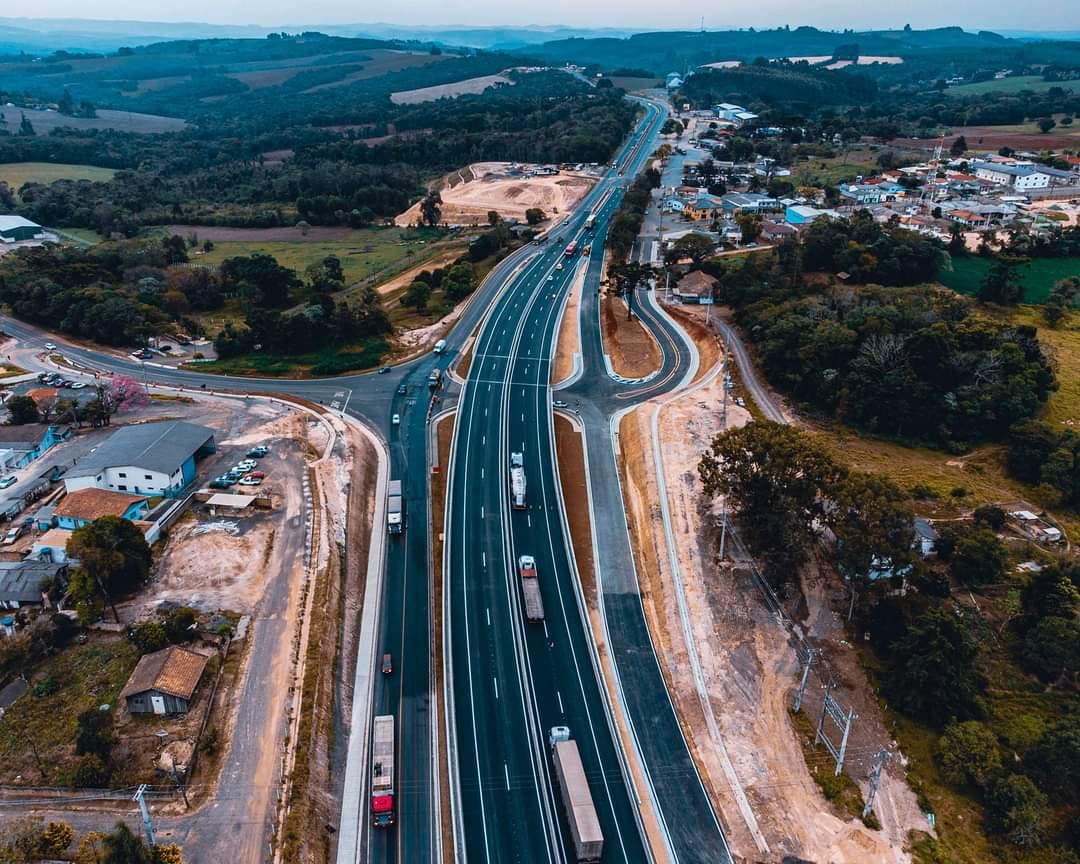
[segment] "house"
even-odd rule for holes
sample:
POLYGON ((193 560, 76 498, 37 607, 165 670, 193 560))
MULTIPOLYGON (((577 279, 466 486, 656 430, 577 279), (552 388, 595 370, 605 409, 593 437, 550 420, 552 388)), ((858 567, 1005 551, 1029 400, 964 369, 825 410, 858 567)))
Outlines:
POLYGON ((10 470, 24 467, 47 451, 57 443, 70 436, 71 430, 66 427, 58 427, 48 424, 33 423, 18 425, 0 425, 0 467, 10 470))
POLYGON ((214 429, 181 421, 163 421, 125 427, 114 432, 99 447, 68 471, 64 482, 68 493, 89 488, 105 489, 142 495, 173 497, 179 495, 194 481, 196 475, 195 462, 202 456, 215 450, 214 429))
POLYGON ((1076 175, 1070 171, 1065 171, 1029 162, 1014 162, 1010 164, 1003 164, 995 162, 974 162, 972 167, 977 178, 1008 187, 1018 192, 1034 189, 1044 189, 1053 186, 1062 186, 1073 185, 1076 181, 1076 175))
POLYGON ((1062 532, 1058 528, 1048 524, 1031 511, 1023 510, 1009 512, 1009 516, 1016 520, 1024 534, 1034 541, 1043 545, 1056 544, 1062 541, 1063 537, 1062 532))
POLYGON ((723 213, 724 207, 722 199, 716 196, 705 194, 699 194, 698 196, 685 202, 683 212, 686 217, 693 220, 709 220, 718 218, 723 213))
POLYGON ((75 530, 91 523, 104 516, 115 516, 132 521, 142 520, 149 512, 149 499, 144 495, 133 495, 90 487, 68 493, 55 507, 54 516, 59 527, 68 530, 75 530))
POLYGON ((676 90, 683 86, 684 81, 683 77, 678 74, 673 72, 668 74, 666 77, 666 88, 669 90, 676 90))
POLYGON ((796 229, 791 225, 784 223, 778 223, 766 221, 761 224, 761 232, 760 236, 763 240, 771 242, 777 242, 782 241, 787 238, 794 237, 797 233, 796 229))
POLYGON ((895 201, 899 195, 905 190, 897 184, 886 183, 862 184, 841 184, 839 188, 839 195, 851 202, 862 205, 867 205, 895 201))
POLYGON ((741 106, 730 103, 719 103, 714 109, 718 119, 732 123, 736 126, 740 126, 746 123, 757 119, 758 115, 748 111, 741 106))
POLYGON ((141 657, 120 694, 130 713, 179 714, 187 712, 208 661, 208 656, 178 646, 174 645, 141 657))
POLYGON ((27 605, 52 606, 43 592, 45 588, 58 582, 66 582, 68 569, 66 563, 27 559, 12 561, 0 560, 0 607, 8 609, 17 609, 27 605))
POLYGON ((795 226, 799 226, 808 224, 822 217, 838 218, 839 214, 836 211, 827 209, 821 209, 805 205, 793 205, 787 207, 785 213, 785 221, 789 224, 795 226))
POLYGON ((69 530, 58 528, 53 528, 46 531, 35 540, 32 546, 29 558, 61 564, 72 564, 74 559, 69 559, 67 553, 67 544, 73 533, 69 530))
POLYGON ((48 235, 41 226, 17 215, 0 215, 0 240, 4 243, 12 243, 35 240, 56 239, 52 235, 48 235))
POLYGON ((718 281, 713 277, 701 271, 694 271, 682 277, 675 286, 672 293, 681 303, 706 304, 712 304, 713 293, 718 281))
POLYGON ((734 214, 745 213, 756 214, 777 209, 779 202, 775 199, 760 193, 746 192, 748 193, 730 193, 725 195, 721 198, 725 210, 734 214))
POLYGON ((918 550, 921 557, 926 558, 935 554, 935 545, 939 537, 938 533, 931 523, 927 519, 921 518, 917 518, 913 520, 913 526, 915 534, 915 545, 918 550))

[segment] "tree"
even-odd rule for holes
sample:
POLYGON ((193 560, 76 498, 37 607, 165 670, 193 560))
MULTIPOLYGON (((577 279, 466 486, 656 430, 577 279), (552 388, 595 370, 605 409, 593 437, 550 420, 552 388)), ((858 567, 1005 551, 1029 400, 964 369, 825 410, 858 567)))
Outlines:
POLYGON ((422 199, 420 208, 423 224, 433 228, 438 226, 441 216, 441 209, 442 201, 440 193, 436 190, 432 190, 422 199))
POLYGON ((968 148, 965 135, 960 135, 955 139, 950 148, 950 154, 954 157, 960 156, 966 152, 968 148))
POLYGON ((967 721, 948 725, 937 744, 937 755, 942 774, 948 782, 958 785, 970 784, 984 787, 1002 767, 1001 756, 996 737, 985 724, 978 721, 967 721))
POLYGON ((895 643, 889 663, 891 671, 884 684, 893 705, 908 715, 939 728, 952 720, 978 719, 983 713, 981 695, 986 683, 985 677, 978 668, 979 648, 964 623, 956 614, 941 607, 932 607, 911 623, 903 637, 895 643))
POLYGON ((120 413, 150 404, 150 398, 144 386, 132 377, 118 374, 113 377, 109 389, 109 396, 110 404, 114 411, 120 413))
POLYGON ((1023 665, 1044 681, 1052 683, 1061 678, 1074 679, 1080 671, 1080 624, 1077 620, 1051 616, 1041 620, 1028 633, 1021 646, 1020 654, 1023 665))
POLYGON ((1004 254, 996 256, 990 268, 985 275, 976 295, 980 301, 1014 305, 1023 299, 1023 287, 1019 280, 1018 269, 1021 265, 1029 263, 1029 259, 1004 254))
POLYGON ((408 287, 401 297, 400 301, 401 305, 413 308, 419 311, 426 310, 431 294, 431 286, 424 282, 420 281, 414 281, 408 287))
POLYGON ((984 525, 992 531, 999 531, 1004 528, 1006 521, 1006 515, 1004 510, 1000 506, 989 504, 985 504, 976 507, 973 513, 974 521, 977 525, 984 525))
POLYGON ((150 653, 163 649, 170 644, 168 633, 162 624, 155 622, 144 622, 136 627, 131 635, 131 639, 143 654, 150 653))
POLYGON ((853 471, 840 482, 832 497, 835 506, 828 518, 837 540, 837 554, 841 568, 851 580, 853 610, 857 582, 867 578, 875 564, 890 568, 895 573, 902 571, 910 564, 914 539, 913 514, 907 494, 889 479, 880 475, 853 471))
POLYGON ((28 396, 11 396, 5 404, 9 412, 9 425, 22 425, 40 422, 40 412, 34 400, 28 396))
MULTIPOLYGON (((90 524, 75 530, 67 544, 67 554, 79 560, 81 566, 72 574, 70 589, 80 611, 80 619, 86 622, 82 609, 89 615, 111 601, 113 597, 133 591, 144 582, 148 574, 151 561, 151 551, 141 531, 130 521, 112 515, 99 518, 90 524)), ((120 620, 113 607, 114 618, 120 620)))
POLYGON ((1047 798, 1028 777, 1017 774, 1012 774, 997 781, 992 787, 988 802, 988 820, 992 830, 1004 834, 1015 846, 1026 847, 1038 845, 1041 839, 1041 821, 1048 804, 1047 798))
POLYGON ((1058 281, 1053 287, 1043 307, 1043 314, 1050 326, 1056 327, 1065 316, 1068 310, 1074 307, 1080 292, 1080 277, 1073 276, 1058 281))
POLYGON ((792 577, 795 568, 803 559, 815 531, 815 525, 824 515, 822 504, 825 491, 833 488, 843 473, 826 451, 810 436, 791 426, 765 421, 726 431, 715 437, 699 463, 698 470, 705 495, 712 497, 722 493, 745 527, 747 540, 753 550, 764 557, 771 576, 778 581, 792 577))
POLYGON ((75 102, 68 89, 65 87, 58 105, 59 113, 70 116, 75 113, 75 102))
POLYGON ((104 762, 108 762, 113 744, 112 727, 112 719, 110 713, 96 708, 90 708, 80 714, 77 719, 76 748, 76 755, 93 755, 98 757, 104 762))
MULTIPOLYGON (((1074 617, 1080 607, 1080 591, 1069 572, 1063 571, 1059 565, 1051 565, 1043 568, 1040 572, 1033 574, 1021 591, 1021 602, 1024 614, 1029 626, 1033 626, 1044 618, 1053 617, 1069 619, 1074 617)), ((1075 566, 1069 569, 1076 572, 1075 566)))
POLYGON ((42 834, 42 840, 43 852, 47 855, 54 858, 62 856, 71 845, 74 839, 74 830, 64 821, 50 821, 42 834))
POLYGON ((634 262, 620 263, 612 259, 608 267, 608 276, 613 284, 616 294, 623 297, 627 304, 627 317, 629 321, 633 316, 633 308, 634 292, 654 278, 656 273, 651 265, 634 262))
POLYGON ((690 259, 694 267, 698 267, 714 252, 716 245, 708 236, 694 232, 684 235, 671 243, 665 255, 665 262, 670 265, 686 258, 690 259))
POLYGON ((1042 117, 1037 120, 1036 123, 1041 133, 1045 134, 1052 130, 1057 125, 1055 120, 1050 117, 1042 117))
POLYGON ((1042 735, 1025 762, 1029 762, 1041 787, 1051 792, 1058 798, 1070 804, 1080 803, 1080 719, 1072 716, 1059 721, 1042 735))
POLYGON ((18 135, 28 137, 36 135, 33 125, 23 112, 21 119, 19 134, 18 135))
POLYGON ((761 232, 762 226, 762 220, 760 216, 755 214, 739 213, 735 219, 740 229, 743 244, 756 241, 761 232))
POLYGON ((1005 576, 1008 559, 1008 552, 1004 543, 989 529, 977 527, 965 533, 958 539, 950 560, 950 574, 955 581, 963 585, 972 586, 998 582, 1005 576))
POLYGON ((118 822, 112 832, 104 836, 102 843, 104 854, 101 864, 156 864, 152 849, 123 822, 118 822))
POLYGON ((546 215, 542 209, 538 208, 528 208, 525 212, 526 223, 531 226, 536 226, 546 218, 546 215))
POLYGON ((493 227, 498 224, 501 220, 500 214, 495 210, 489 210, 487 214, 487 220, 489 225, 493 227))

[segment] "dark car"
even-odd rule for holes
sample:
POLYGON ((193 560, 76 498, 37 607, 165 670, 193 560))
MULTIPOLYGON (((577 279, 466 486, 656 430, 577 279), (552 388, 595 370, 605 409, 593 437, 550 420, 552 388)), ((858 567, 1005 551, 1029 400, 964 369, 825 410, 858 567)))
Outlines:
POLYGON ((391 654, 387 653, 383 655, 381 671, 383 675, 390 675, 393 671, 392 658, 391 654))
POLYGON ((398 395, 405 395, 407 392, 407 386, 403 383, 397 387, 397 391, 398 395))
POLYGON ((260 445, 250 449, 246 454, 247 457, 254 458, 263 458, 270 452, 268 447, 264 445, 260 445))
POLYGON ((209 484, 209 488, 220 489, 227 489, 232 487, 237 482, 225 474, 212 480, 209 484))
POLYGON ((384 366, 379 369, 379 374, 386 374, 390 372, 391 368, 388 366, 384 366))

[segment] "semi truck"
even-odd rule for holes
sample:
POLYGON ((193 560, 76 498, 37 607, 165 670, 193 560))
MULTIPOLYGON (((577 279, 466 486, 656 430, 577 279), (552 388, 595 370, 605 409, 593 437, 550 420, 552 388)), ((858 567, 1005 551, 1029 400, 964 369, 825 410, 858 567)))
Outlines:
POLYGON ((519 574, 524 601, 526 618, 529 623, 536 623, 544 620, 544 612, 537 573, 535 559, 530 555, 521 555, 518 560, 519 574))
POLYGON ((519 452, 512 452, 510 460, 510 471, 511 505, 513 509, 522 510, 526 509, 526 481, 523 458, 523 454, 519 452))
POLYGON ((401 534, 405 527, 405 508, 401 480, 391 480, 388 486, 388 494, 387 521, 388 529, 391 534, 401 534))
POLYGON ((596 213, 590 213, 585 222, 585 229, 590 230, 595 227, 596 219, 596 213))
POLYGON ((394 796, 394 778, 395 738, 394 717, 390 715, 374 716, 373 730, 371 792, 371 804, 372 822, 374 827, 389 827, 395 823, 394 796))
POLYGON ((441 372, 437 367, 430 372, 428 379, 428 388, 434 391, 438 389, 441 384, 441 372))
POLYGON ((550 742, 554 767, 574 848, 574 860, 582 864, 586 862, 600 862, 603 850, 603 836, 576 742, 571 738, 569 727, 559 726, 551 729, 550 742))

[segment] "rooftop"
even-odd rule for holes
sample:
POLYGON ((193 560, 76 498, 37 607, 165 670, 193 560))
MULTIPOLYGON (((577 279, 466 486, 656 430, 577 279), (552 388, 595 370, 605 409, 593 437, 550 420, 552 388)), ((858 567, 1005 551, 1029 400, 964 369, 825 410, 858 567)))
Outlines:
POLYGON ((0 600, 8 601, 29 602, 40 601, 42 584, 48 579, 54 578, 66 569, 65 565, 33 559, 25 559, 16 561, 0 561, 0 600))
POLYGON ((173 645, 162 650, 142 656, 120 694, 121 699, 150 690, 156 690, 178 698, 191 699, 208 661, 208 656, 173 645))
POLYGON ((22 227, 30 227, 40 229, 40 226, 20 216, 14 215, 0 215, 0 231, 4 231, 22 227))
POLYGON ((35 445, 44 438, 49 428, 49 424, 33 423, 17 425, 0 425, 0 449, 5 449, 6 445, 35 445))
POLYGON ((191 456, 211 440, 215 431, 207 427, 181 421, 164 421, 130 426, 119 429, 68 472, 68 477, 81 477, 94 476, 107 468, 123 466, 134 466, 159 473, 172 474, 191 456))
POLYGON ((47 531, 35 539, 34 543, 34 547, 58 549, 66 549, 67 543, 73 532, 67 529, 57 528, 52 528, 47 531))
POLYGON ((104 516, 121 516, 134 503, 148 500, 148 496, 134 495, 94 488, 85 488, 67 494, 56 506, 54 513, 55 517, 65 517, 93 521, 104 516))

